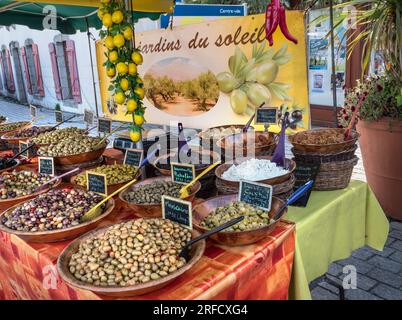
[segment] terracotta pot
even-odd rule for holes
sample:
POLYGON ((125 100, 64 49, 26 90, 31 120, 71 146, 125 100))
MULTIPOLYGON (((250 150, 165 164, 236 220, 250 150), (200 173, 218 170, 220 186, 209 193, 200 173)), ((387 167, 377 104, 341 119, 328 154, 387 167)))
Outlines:
POLYGON ((368 122, 360 120, 357 126, 357 130, 361 135, 359 139, 360 143, 364 166, 368 182, 380 203, 383 209, 388 216, 398 220, 402 220, 402 212, 400 204, 401 199, 402 187, 402 122, 388 118, 383 118, 378 121, 368 122))

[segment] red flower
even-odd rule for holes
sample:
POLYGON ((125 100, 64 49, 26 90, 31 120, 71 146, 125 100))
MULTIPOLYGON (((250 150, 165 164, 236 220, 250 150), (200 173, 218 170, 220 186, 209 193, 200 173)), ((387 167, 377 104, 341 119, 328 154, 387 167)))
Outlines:
POLYGON ((342 110, 343 114, 346 114, 347 113, 346 109, 344 109, 342 110))
POLYGON ((379 84, 377 84, 377 89, 378 91, 382 91, 383 89, 383 87, 379 84))
POLYGON ((345 115, 344 118, 345 121, 348 121, 349 119, 348 115, 345 115))
POLYGON ((356 106, 351 106, 351 111, 354 112, 356 108, 354 107, 356 106))

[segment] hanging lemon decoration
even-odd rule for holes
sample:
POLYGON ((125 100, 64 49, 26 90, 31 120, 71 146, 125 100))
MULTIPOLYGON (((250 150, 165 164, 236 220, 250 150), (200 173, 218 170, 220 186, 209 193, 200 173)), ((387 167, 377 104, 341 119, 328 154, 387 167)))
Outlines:
POLYGON ((127 22, 130 13, 125 8, 124 1, 120 0, 100 0, 101 4, 98 12, 98 16, 105 28, 100 32, 100 36, 107 50, 104 66, 106 68, 107 76, 111 78, 111 84, 108 89, 114 97, 115 102, 121 107, 126 108, 126 114, 132 115, 132 123, 130 126, 130 139, 134 142, 138 142, 141 137, 142 126, 145 121, 144 117, 145 109, 142 101, 145 95, 143 86, 143 82, 137 72, 137 66, 142 64, 143 58, 140 52, 131 46, 131 41, 133 38, 133 27, 127 22))

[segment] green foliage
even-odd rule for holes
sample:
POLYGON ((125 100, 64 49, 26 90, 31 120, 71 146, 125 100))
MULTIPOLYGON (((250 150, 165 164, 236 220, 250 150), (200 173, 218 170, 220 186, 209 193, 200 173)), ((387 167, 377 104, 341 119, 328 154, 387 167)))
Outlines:
POLYGON ((345 101, 345 105, 338 116, 339 122, 341 126, 346 127, 348 126, 354 112, 362 94, 366 93, 367 95, 361 106, 359 113, 359 118, 368 121, 380 120, 383 117, 389 117, 395 119, 402 120, 402 106, 398 104, 398 97, 401 95, 400 88, 397 84, 397 80, 387 74, 380 76, 372 76, 362 81, 358 81, 356 86, 348 91, 347 92, 345 101))

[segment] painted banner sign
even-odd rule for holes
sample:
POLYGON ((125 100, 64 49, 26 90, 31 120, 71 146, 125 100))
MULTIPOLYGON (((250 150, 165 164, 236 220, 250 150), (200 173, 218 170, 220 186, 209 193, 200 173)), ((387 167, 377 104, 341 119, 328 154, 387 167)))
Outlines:
MULTIPOLYGON (((298 46, 286 40, 279 29, 273 34, 274 44, 271 48, 265 39, 264 14, 243 17, 239 17, 177 27, 168 30, 160 29, 136 34, 136 43, 144 57, 144 63, 137 69, 144 80, 146 92, 144 103, 146 107, 145 119, 149 123, 164 125, 180 122, 186 127, 203 129, 221 125, 236 124, 245 124, 258 106, 264 101, 267 107, 279 107, 286 104, 290 113, 295 110, 302 110, 303 120, 299 125, 298 130, 308 129, 310 121, 308 98, 305 35, 303 12, 297 11, 287 11, 287 20, 290 31, 299 41, 298 46)), ((105 58, 102 43, 97 43, 98 68, 105 116, 120 121, 130 121, 130 117, 125 115, 127 107, 117 105, 107 90, 109 83, 102 64, 105 58)), ((279 126, 270 126, 271 131, 279 131, 279 126)), ((256 128, 262 131, 263 125, 256 128)))

